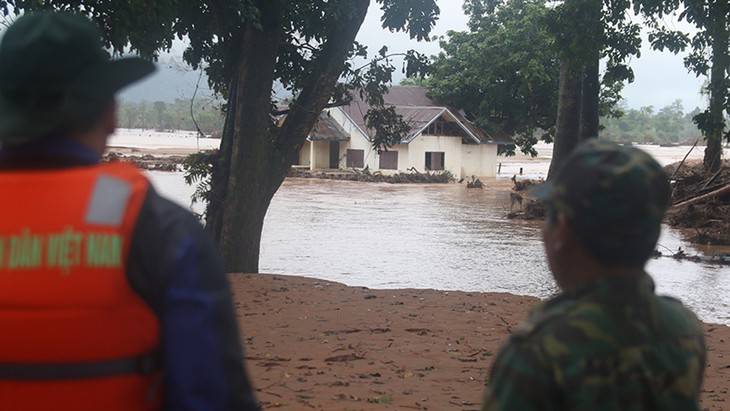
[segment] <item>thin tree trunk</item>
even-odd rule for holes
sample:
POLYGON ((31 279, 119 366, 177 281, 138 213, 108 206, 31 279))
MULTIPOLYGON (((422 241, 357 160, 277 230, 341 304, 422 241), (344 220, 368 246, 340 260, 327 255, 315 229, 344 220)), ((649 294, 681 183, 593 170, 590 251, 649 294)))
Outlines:
POLYGON ((562 162, 579 142, 581 87, 581 73, 573 68, 564 56, 561 60, 559 84, 558 109, 556 124, 555 142, 554 142, 552 158, 548 173, 548 179, 555 175, 562 162))
POLYGON ((706 170, 710 172, 715 172, 719 170, 721 165, 722 141, 722 133, 713 132, 710 136, 708 133, 706 146, 704 154, 703 164, 706 170))
POLYGON ((237 82, 235 76, 229 86, 229 99, 226 106, 226 113, 221 140, 219 155, 212 165, 210 194, 206 211, 206 228, 212 236, 217 244, 220 244, 223 221, 223 206, 227 193, 230 168, 232 144, 234 138, 235 116, 227 114, 230 112, 235 112, 237 82))
POLYGON ((599 104, 600 92, 599 69, 599 54, 596 50, 595 58, 589 66, 585 68, 583 78, 582 86, 580 132, 580 142, 590 138, 597 138, 599 130, 599 104))
POLYGON ((705 130, 707 142, 703 163, 706 170, 713 172, 719 171, 721 165, 722 141, 725 124, 723 116, 724 107, 728 93, 726 77, 730 68, 730 58, 728 49, 730 32, 729 34, 725 19, 729 12, 730 5, 725 1, 719 1, 709 4, 710 21, 709 29, 712 40, 712 63, 710 79, 710 121, 709 130, 705 130))

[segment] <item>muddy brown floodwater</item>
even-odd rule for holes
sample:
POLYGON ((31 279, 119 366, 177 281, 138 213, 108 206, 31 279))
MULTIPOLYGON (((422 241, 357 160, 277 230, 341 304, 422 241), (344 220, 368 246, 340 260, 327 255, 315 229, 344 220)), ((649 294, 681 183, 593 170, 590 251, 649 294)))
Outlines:
MULTIPOLYGON (((262 240, 260 272, 307 276, 372 288, 426 288, 485 292, 496 291, 547 298, 557 290, 547 267, 540 238, 540 222, 510 220, 505 217, 509 209, 509 179, 505 176, 495 180, 488 180, 484 189, 468 190, 460 184, 398 185, 311 179, 287 179, 273 199, 266 218, 262 240)), ((730 253, 730 248, 706 247, 699 249, 683 241, 681 233, 665 226, 657 248, 666 255, 650 261, 647 270, 656 279, 658 293, 673 295, 695 310, 703 321, 730 325, 730 266, 677 260, 667 256, 681 248, 692 254, 730 253)), ((187 205, 193 189, 182 183, 182 173, 150 172, 152 180, 161 192, 187 205)))
MULTIPOLYGON (((508 220, 510 177, 515 174, 520 178, 542 178, 546 176, 552 149, 550 145, 539 144, 536 159, 521 155, 502 159, 499 178, 486 180, 484 190, 468 190, 461 184, 416 185, 397 185, 310 179, 287 179, 273 199, 266 218, 261 247, 260 272, 308 276, 371 288, 426 288, 485 292, 496 291, 546 298, 557 291, 546 264, 540 239, 540 222, 508 220)), ((695 310, 704 321, 730 325, 730 266, 674 259, 669 257, 681 248, 688 254, 710 256, 730 253, 730 247, 694 246, 682 240, 682 233, 665 226, 657 248, 665 255, 649 262, 647 270, 656 279, 658 293, 673 295, 695 310)), ((188 205, 194 188, 184 185, 182 173, 148 172, 159 191, 184 205, 188 205)), ((640 146, 665 165, 682 160, 691 147, 640 146)), ((150 141, 161 144, 146 137, 128 136, 118 142, 131 146, 143 146, 150 141)), ((696 148, 689 153, 688 159, 702 159, 703 148, 696 148)), ((200 213, 203 208, 199 203, 193 209, 200 213)), ((194 139, 182 139, 189 145, 194 139)))

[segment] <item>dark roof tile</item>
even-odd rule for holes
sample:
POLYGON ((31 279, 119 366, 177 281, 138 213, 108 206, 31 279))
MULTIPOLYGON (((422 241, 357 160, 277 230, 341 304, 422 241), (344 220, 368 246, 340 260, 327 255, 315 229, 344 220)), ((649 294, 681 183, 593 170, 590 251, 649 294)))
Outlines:
MULTIPOLYGON (((446 112, 450 117, 458 122, 468 131, 468 135, 480 143, 514 143, 511 137, 502 132, 492 132, 488 133, 469 120, 456 109, 440 104, 426 95, 427 88, 422 87, 390 86, 388 92, 383 97, 386 105, 394 105, 396 111, 410 127, 408 142, 414 138, 427 126, 446 112)), ((362 131, 369 135, 364 118, 370 106, 355 93, 353 101, 348 105, 341 108, 355 123, 362 131)))
POLYGON ((350 138, 346 131, 333 118, 329 116, 327 112, 322 112, 318 118, 317 121, 309 134, 309 139, 312 141, 345 141, 350 139, 350 138))

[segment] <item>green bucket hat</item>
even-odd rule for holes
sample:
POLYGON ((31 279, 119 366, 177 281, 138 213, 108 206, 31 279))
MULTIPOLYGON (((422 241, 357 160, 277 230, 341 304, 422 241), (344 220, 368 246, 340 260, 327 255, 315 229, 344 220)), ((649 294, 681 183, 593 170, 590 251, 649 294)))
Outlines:
POLYGON ((656 245, 660 232, 661 223, 670 201, 671 190, 668 177, 662 166, 647 153, 634 147, 622 146, 600 139, 592 139, 581 144, 567 157, 555 176, 546 183, 530 190, 531 195, 545 201, 549 211, 563 213, 582 241, 588 251, 606 265, 643 264, 650 256, 656 245))
POLYGON ((111 100, 120 89, 152 73, 155 69, 154 64, 137 57, 112 60, 102 46, 100 32, 97 26, 82 15, 66 12, 37 12, 21 16, 7 29, 0 44, 0 142, 4 144, 19 144, 45 136, 55 131, 81 124, 103 104, 111 100))

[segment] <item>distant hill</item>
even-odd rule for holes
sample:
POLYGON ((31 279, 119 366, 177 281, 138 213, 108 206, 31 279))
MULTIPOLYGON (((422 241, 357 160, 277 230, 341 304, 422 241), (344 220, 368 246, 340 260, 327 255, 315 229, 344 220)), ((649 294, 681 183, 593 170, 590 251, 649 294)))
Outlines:
MULTIPOLYGON (((120 93, 120 97, 123 102, 138 102, 144 100, 151 102, 157 101, 172 102, 177 98, 188 100, 193 96, 201 71, 193 71, 191 67, 182 62, 181 57, 162 57, 156 63, 157 71, 147 78, 125 89, 120 93)), ((205 97, 213 94, 208 86, 207 77, 203 74, 198 92, 198 97, 205 97)))
MULTIPOLYGON (((192 97, 200 76, 200 70, 193 71, 191 67, 182 61, 182 57, 165 55, 156 63, 157 71, 147 78, 123 90, 120 94, 121 102, 132 102, 136 103, 145 100, 151 102, 160 101, 171 103, 178 98, 188 100, 192 97)), ((201 79, 197 97, 209 98, 214 95, 208 84, 207 77, 204 73, 201 79)), ((288 98, 292 95, 277 82, 274 88, 275 98, 283 100, 288 98)))

